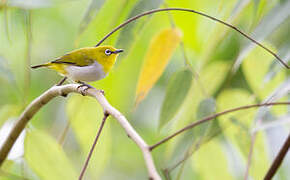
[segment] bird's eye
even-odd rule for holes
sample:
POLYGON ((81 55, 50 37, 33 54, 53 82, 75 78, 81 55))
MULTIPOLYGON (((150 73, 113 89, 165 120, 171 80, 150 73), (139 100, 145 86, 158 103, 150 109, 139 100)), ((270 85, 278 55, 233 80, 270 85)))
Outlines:
POLYGON ((112 51, 111 52, 108 48, 107 50, 106 48, 105 53, 107 56, 111 55, 112 51))

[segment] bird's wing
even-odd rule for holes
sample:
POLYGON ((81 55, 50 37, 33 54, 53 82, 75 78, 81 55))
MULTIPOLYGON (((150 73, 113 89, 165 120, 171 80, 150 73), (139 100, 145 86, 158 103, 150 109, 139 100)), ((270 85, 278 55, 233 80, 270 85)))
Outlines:
POLYGON ((66 64, 70 65, 79 66, 86 66, 90 65, 94 63, 94 60, 90 59, 90 58, 87 51, 83 49, 78 49, 80 50, 76 50, 62 56, 51 62, 52 63, 66 64))

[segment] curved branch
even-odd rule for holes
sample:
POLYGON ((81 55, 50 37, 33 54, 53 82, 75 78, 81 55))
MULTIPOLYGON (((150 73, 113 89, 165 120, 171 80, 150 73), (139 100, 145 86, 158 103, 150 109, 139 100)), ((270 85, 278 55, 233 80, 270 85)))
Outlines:
POLYGON ((169 140, 182 133, 188 130, 193 128, 198 125, 209 121, 212 120, 217 117, 225 114, 241 110, 247 109, 264 106, 282 105, 290 105, 290 102, 277 102, 275 103, 270 103, 256 104, 244 106, 242 106, 224 111, 219 113, 214 114, 204 118, 198 121, 194 122, 187 126, 181 129, 169 136, 160 141, 155 144, 149 147, 151 151, 157 147, 161 145, 169 140))
POLYGON ((79 84, 67 84, 69 85, 58 86, 54 86, 49 89, 30 103, 30 104, 24 111, 21 115, 16 123, 2 146, 0 150, 0 166, 1 166, 11 149, 16 140, 29 121, 34 115, 36 113, 46 104, 55 97, 60 96, 65 96, 70 93, 77 93, 92 97, 96 99, 102 107, 104 111, 109 114, 116 119, 126 132, 130 138, 134 141, 141 150, 144 158, 149 176, 150 179, 161 180, 161 179, 156 169, 149 147, 145 141, 144 141, 130 124, 127 120, 118 110, 111 106, 104 96, 102 92, 93 88, 85 90, 83 88, 79 88, 79 84))
POLYGON ((201 12, 195 10, 184 8, 161 8, 159 9, 155 9, 148 11, 144 12, 140 14, 130 18, 126 21, 115 28, 110 32, 102 39, 98 42, 96 46, 98 46, 101 44, 109 37, 114 33, 123 27, 132 22, 144 16, 159 12, 166 11, 178 11, 189 12, 197 14, 212 20, 220 23, 236 31, 251 41, 265 50, 274 56, 282 65, 288 69, 290 69, 290 66, 286 63, 275 53, 268 48, 263 45, 257 41, 252 38, 248 35, 234 26, 228 23, 216 18, 201 12))
POLYGON ((286 155, 289 150, 290 146, 290 134, 289 134, 287 139, 286 139, 284 144, 280 150, 278 154, 272 164, 264 178, 264 180, 271 180, 272 178, 273 177, 280 166, 286 155))

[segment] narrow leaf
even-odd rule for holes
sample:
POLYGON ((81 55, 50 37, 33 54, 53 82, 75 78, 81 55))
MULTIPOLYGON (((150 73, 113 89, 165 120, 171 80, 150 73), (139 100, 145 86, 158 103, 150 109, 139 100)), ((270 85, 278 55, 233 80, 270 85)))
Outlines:
POLYGON ((195 158, 192 159, 192 164, 194 168, 195 172, 199 173, 198 174, 199 179, 228 179, 226 180, 234 179, 231 174, 230 169, 230 165, 227 159, 226 152, 221 143, 220 144, 217 140, 213 140, 201 147, 201 149, 195 154, 195 158))
POLYGON ((44 132, 38 130, 27 133, 27 136, 25 140, 25 158, 29 166, 39 177, 39 179, 46 180, 52 180, 77 179, 77 174, 72 166, 72 165, 62 148, 53 138, 44 132))
MULTIPOLYGON (((195 139, 199 139, 200 142, 199 143, 200 145, 207 140, 209 140, 211 135, 212 137, 217 136, 215 135, 220 134, 216 132, 220 132, 220 127, 212 122, 208 122, 203 124, 201 124, 197 127, 196 128, 194 134, 195 132, 195 139)), ((216 111, 216 104, 215 99, 211 98, 207 98, 203 100, 202 100, 199 105, 197 111, 196 120, 199 120, 207 116, 214 114, 216 111)))
POLYGON ((214 99, 212 98, 208 98, 201 101, 201 102, 198 107, 197 114, 197 119, 200 119, 205 117, 206 116, 213 114, 216 110, 216 104, 214 99))
MULTIPOLYGON (((199 78, 194 78, 193 82, 189 91, 187 97, 177 118, 172 127, 171 133, 172 133, 197 120, 198 113, 199 107, 201 102, 207 98, 208 98, 208 95, 213 95, 220 87, 224 81, 228 72, 230 68, 229 64, 223 61, 215 61, 204 67, 199 74, 199 78)), ((192 141, 192 134, 193 132, 200 136, 207 133, 206 140, 211 136, 218 134, 220 130, 219 130, 215 124, 210 123, 204 127, 209 127, 208 134, 205 129, 199 128, 203 131, 198 130, 190 131, 189 132, 179 136, 175 140, 168 143, 166 149, 166 154, 167 158, 170 158, 177 147, 179 143, 183 143, 183 137, 191 137, 189 141, 192 141), (215 132, 212 134, 213 130, 215 132)))
MULTIPOLYGON (((289 12, 290 5, 290 1, 287 1, 283 3, 277 3, 277 6, 270 11, 263 19, 259 25, 254 31, 251 36, 251 37, 255 39, 256 41, 261 42, 268 36, 284 22, 285 22, 290 15, 290 10, 289 12)), ((256 47, 256 44, 249 42, 243 49, 240 53, 235 62, 234 67, 234 71, 238 71, 237 70, 246 56, 256 47)), ((263 49, 263 53, 267 54, 269 53, 264 50, 263 49)))
MULTIPOLYGON (((250 110, 230 113, 219 117, 219 123, 221 127, 224 131, 223 132, 226 138, 230 141, 237 147, 238 147, 241 153, 246 157, 250 146, 250 137, 249 130, 252 124, 254 118, 254 114, 256 111, 256 109, 252 109, 250 110)), ((241 106, 245 105, 254 104, 254 99, 248 91, 241 89, 229 89, 220 93, 217 98, 217 102, 218 112, 224 111, 224 110, 241 106)))
MULTIPOLYGON (((247 161, 251 144, 251 129, 257 109, 249 109, 247 110, 239 111, 227 114, 219 117, 219 123, 223 130, 223 133, 225 137, 241 155, 242 160, 247 161)), ((250 175, 253 176, 253 179, 262 179, 269 165, 267 150, 267 145, 264 133, 259 133, 256 138, 254 146, 254 150, 252 156, 252 164, 250 168, 250 175)), ((243 89, 228 89, 219 94, 217 98, 217 107, 219 112, 228 109, 245 105, 254 104, 256 99, 247 91, 243 89)), ((243 167, 242 161, 238 163, 243 167)))
MULTIPOLYGON (((243 73, 244 71, 245 78, 251 88, 258 97, 262 99, 266 98, 280 83, 282 83, 285 77, 285 73, 284 71, 280 71, 274 78, 266 83, 264 83, 264 79, 267 74, 268 69, 271 65, 273 59, 271 55, 267 53, 265 53, 263 49, 256 47, 244 60, 242 67, 243 73)), ((274 48, 271 48, 275 52, 274 48)), ((270 47, 272 46, 266 45, 270 47)))
POLYGON ((169 81, 164 101, 162 105, 160 117, 159 127, 161 128, 164 125, 171 120, 178 111, 184 100, 191 86, 192 80, 192 72, 188 69, 187 68, 179 71, 174 74, 169 81))
POLYGON ((158 33, 153 39, 146 54, 140 77, 138 82, 136 94, 136 105, 140 103, 146 96, 149 91, 160 77, 168 63, 174 51, 179 43, 181 39, 181 32, 177 29, 165 29, 158 33))
MULTIPOLYGON (((124 27, 121 32, 117 43, 117 46, 121 46, 125 49, 129 49, 128 48, 134 41, 134 33, 137 29, 139 30, 141 29, 135 28, 134 28, 138 22, 139 23, 143 23, 140 25, 144 24, 145 21, 137 21, 137 22, 133 22, 124 27), (121 44, 122 42, 122 45, 121 44)), ((148 0, 144 1, 139 1, 133 8, 131 12, 128 17, 129 18, 130 18, 145 11, 158 8, 161 4, 164 1, 162 0, 148 0)))
MULTIPOLYGON (((270 66, 269 65, 268 71, 264 78, 264 83, 267 83, 273 79, 284 67, 282 67, 275 59, 270 66)), ((290 60, 290 53, 289 48, 290 50, 290 44, 286 43, 285 47, 279 48, 279 54, 278 52, 279 57, 281 57, 288 65, 288 63, 290 60)))
POLYGON ((103 5, 105 1, 106 0, 91 0, 91 3, 90 3, 82 20, 81 21, 79 29, 78 35, 82 34, 84 30, 85 30, 88 25, 96 15, 99 10, 103 5))
POLYGON ((225 79, 230 67, 228 63, 221 61, 216 61, 218 62, 213 62, 208 65, 201 71, 200 75, 199 80, 202 84, 204 86, 205 90, 206 93, 211 95, 217 91, 220 86, 221 86, 225 79))

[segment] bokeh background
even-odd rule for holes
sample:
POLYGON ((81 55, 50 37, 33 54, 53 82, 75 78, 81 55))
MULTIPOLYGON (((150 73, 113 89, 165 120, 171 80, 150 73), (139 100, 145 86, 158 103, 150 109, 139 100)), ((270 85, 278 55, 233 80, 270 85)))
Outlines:
MULTIPOLYGON (((244 105, 264 102, 289 101, 290 80, 288 71, 267 52, 227 27, 195 14, 183 12, 163 12, 144 17, 120 30, 103 43, 124 49, 110 75, 102 80, 91 84, 97 88, 103 89, 109 102, 126 116, 138 133, 151 145, 188 124, 213 113, 244 105), (144 68, 144 62, 147 54, 155 49, 150 47, 160 32, 177 27, 182 35, 177 47, 173 49, 171 58, 165 68, 154 66, 150 68, 161 70, 162 74, 144 99, 136 104, 137 85, 144 83, 139 78, 144 68), (184 68, 189 74, 184 75, 184 68)), ((77 48, 93 46, 107 33, 128 18, 144 11, 160 7, 180 7, 189 8, 203 12, 232 24, 236 26, 275 52, 285 61, 290 60, 290 0, 284 0, 133 0, 0 0, 0 142, 3 142, 13 123, 30 102, 61 79, 57 73, 47 69, 30 70, 29 66, 46 62, 77 48)), ((274 108, 261 108, 241 111, 227 115, 188 131, 154 150, 153 155, 161 175, 163 169, 167 169, 172 179, 244 179, 252 140, 256 133, 249 173, 249 179, 262 179, 289 132, 290 107, 279 106, 274 108), (176 166, 185 157, 185 161, 176 166)), ((39 179, 43 180, 74 179, 78 177, 103 116, 102 109, 96 101, 88 97, 74 94, 66 98, 60 97, 53 100, 36 114, 31 121, 2 168, 0 179, 39 179)), ((89 164, 85 179, 147 179, 148 177, 141 152, 120 126, 115 119, 109 118, 89 164)), ((275 179, 289 179, 290 156, 289 152, 275 179)), ((157 54, 163 53, 159 48, 157 54)))

